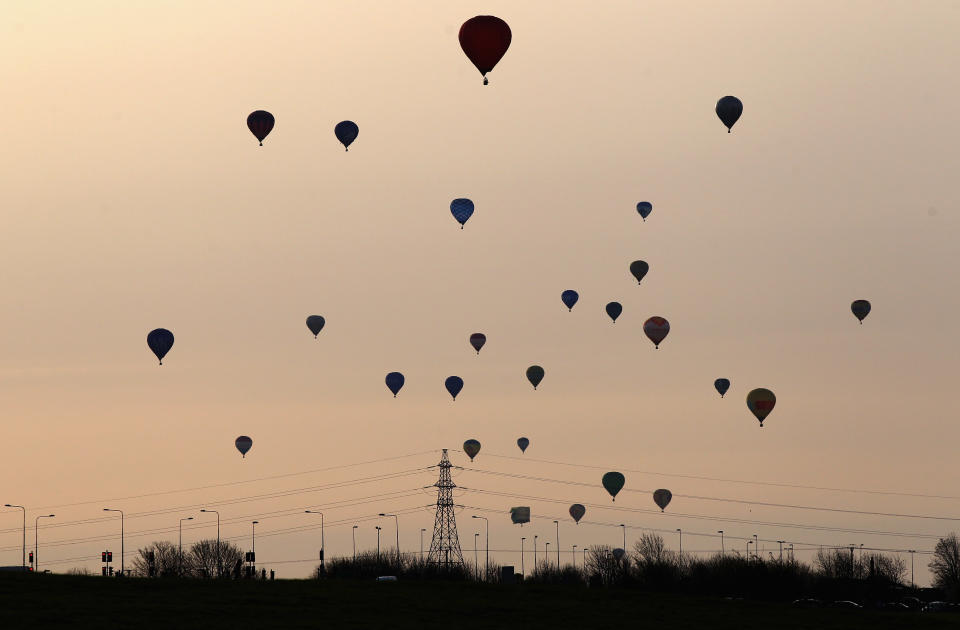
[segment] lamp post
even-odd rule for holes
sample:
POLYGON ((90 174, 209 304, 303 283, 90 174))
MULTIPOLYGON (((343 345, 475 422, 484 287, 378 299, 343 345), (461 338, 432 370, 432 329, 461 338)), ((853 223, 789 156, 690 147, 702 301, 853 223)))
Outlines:
POLYGON ((181 518, 179 522, 179 534, 178 557, 178 577, 182 577, 182 524, 184 521, 193 520, 193 516, 185 518, 181 518))
POLYGON ((396 534, 397 555, 398 569, 399 569, 401 558, 399 540, 399 523, 397 514, 380 513, 379 516, 384 517, 392 516, 395 520, 396 534))
POLYGON ((489 522, 487 518, 482 516, 472 515, 472 518, 477 519, 481 519, 485 521, 486 527, 486 558, 485 575, 485 579, 489 580, 489 522))
POLYGON ((545 568, 549 568, 549 542, 545 542, 545 568))
POLYGON ((355 562, 356 560, 356 542, 355 538, 356 530, 358 529, 358 525, 354 525, 352 528, 353 544, 353 558, 355 562))
POLYGON ((752 540, 748 540, 746 544, 746 555, 747 561, 749 564, 750 560, 750 554, 749 552, 750 546, 753 542, 752 540))
POLYGON ((521 537, 521 575, 525 575, 524 559, 524 555, 525 537, 521 537))
POLYGON ((200 513, 215 513, 217 517, 217 576, 218 578, 222 576, 222 561, 221 557, 220 534, 220 515, 218 511, 214 510, 201 509, 200 513))
POLYGON ((759 560, 759 557, 758 552, 759 554, 758 538, 757 534, 753 534, 754 542, 754 557, 759 560))
POLYGON ((576 570, 576 551, 577 545, 573 545, 572 548, 572 561, 574 570, 576 570))
POLYGON ((724 537, 723 539, 724 531, 722 530, 717 530, 717 531, 721 536, 721 556, 725 555, 724 544, 724 537))
POLYGON ((422 562, 423 556, 423 535, 427 529, 421 527, 420 532, 420 557, 422 562))
POLYGON ((682 561, 682 529, 677 527, 676 531, 678 532, 679 536, 679 552, 681 563, 682 561))
POLYGON ((26 568, 26 559, 25 544, 26 536, 25 538, 26 526, 26 510, 24 506, 8 504, 5 504, 5 507, 16 508, 22 509, 23 513, 22 543, 22 564, 23 568, 26 568))
POLYGON ((537 567, 537 545, 538 535, 534 535, 534 568, 533 570, 535 574, 537 567))
POLYGON ((622 529, 623 535, 623 548, 626 553, 626 535, 625 524, 621 524, 619 525, 622 529))
POLYGON ((377 531, 377 563, 379 566, 380 558, 380 532, 382 528, 379 525, 375 526, 375 527, 377 531))
POLYGON ((779 549, 779 562, 782 563, 783 559, 783 550, 782 546, 785 541, 779 540, 778 539, 779 549))
POLYGON ((120 575, 123 576, 124 572, 124 515, 122 510, 117 509, 103 508, 103 511, 114 512, 119 512, 121 517, 121 566, 120 575))
POLYGON ((325 569, 325 548, 324 525, 324 516, 322 512, 307 510, 305 510, 305 513, 314 514, 319 514, 321 517, 321 549, 320 553, 321 569, 325 569))
POLYGON ((789 555, 790 561, 791 563, 795 561, 794 552, 794 544, 790 543, 789 551, 789 555))
POLYGON ((475 576, 478 581, 479 579, 479 567, 477 547, 477 541, 480 533, 474 533, 475 557, 475 576))
POLYGON ((49 515, 41 515, 36 517, 35 522, 35 546, 34 565, 36 572, 39 572, 38 547, 38 527, 39 519, 44 518, 51 518, 55 517, 54 513, 49 515))
POLYGON ((914 558, 915 550, 908 550, 911 555, 911 585, 914 590, 916 588, 915 583, 914 576, 915 578, 914 571, 914 558))
POLYGON ((559 571, 560 565, 560 555, 559 532, 559 523, 557 519, 553 521, 556 526, 556 535, 557 557, 557 566, 559 571))

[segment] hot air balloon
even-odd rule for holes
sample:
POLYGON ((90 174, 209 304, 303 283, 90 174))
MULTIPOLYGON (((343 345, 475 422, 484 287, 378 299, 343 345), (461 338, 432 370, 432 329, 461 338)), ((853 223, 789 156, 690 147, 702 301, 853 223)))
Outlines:
POLYGON ((252 439, 247 436, 238 436, 235 441, 235 445, 238 451, 242 454, 243 458, 245 458, 245 454, 251 449, 252 445, 252 439))
POLYGON ((719 392, 722 398, 730 387, 730 381, 725 378, 717 378, 714 383, 715 389, 719 392))
POLYGON ((625 484, 625 479, 624 475, 618 472, 606 472, 602 478, 602 485, 610 494, 615 502, 615 497, 625 484))
POLYGON ((357 137, 359 132, 359 127, 352 121, 346 120, 339 123, 335 126, 335 135, 340 142, 345 146, 345 151, 348 151, 348 147, 352 144, 357 137))
POLYGON ((490 72, 505 54, 512 40, 512 33, 506 22, 494 16, 476 16, 466 21, 461 27, 459 34, 459 41, 463 51, 484 77, 483 84, 488 85, 486 74, 490 72))
POLYGON ((615 323, 617 319, 622 313, 622 305, 618 302, 609 302, 605 308, 606 312, 611 319, 615 323))
POLYGON ((544 370, 541 366, 535 365, 531 365, 526 371, 527 378, 533 386, 535 390, 546 374, 544 370))
POLYGON ((649 271, 649 265, 645 261, 639 260, 631 262, 629 269, 631 273, 637 280, 638 285, 649 271))
POLYGON ((247 125, 249 129, 258 140, 261 147, 263 141, 273 128, 275 123, 274 116, 269 112, 262 110, 257 110, 248 115, 247 121, 247 125))
POLYGON ((510 509, 512 524, 521 524, 530 522, 530 506, 523 506, 521 507, 513 507, 510 509))
POLYGON ((644 221, 649 216, 652 211, 653 207, 650 202, 642 201, 637 204, 637 211, 641 216, 644 221))
POLYGON ((672 498, 672 494, 670 490, 664 489, 658 489, 653 494, 654 501, 661 510, 663 512, 670 502, 672 498))
POLYGON ((310 315, 306 320, 306 324, 309 330, 314 334, 316 339, 319 333, 323 328, 325 324, 325 318, 319 315, 310 315))
POLYGON ((464 384, 463 379, 457 376, 450 376, 445 381, 445 386, 447 390, 451 395, 454 401, 462 389, 464 384))
POLYGON ((765 419, 773 409, 776 403, 776 398, 773 392, 768 389, 762 388, 758 388, 749 392, 746 399, 747 405, 750 410, 756 417, 762 427, 765 419))
POLYGON ((398 372, 391 372, 386 375, 385 381, 388 388, 393 394, 396 397, 401 388, 404 386, 405 378, 403 374, 398 372))
POLYGON ((569 512, 571 516, 575 521, 578 524, 581 519, 585 514, 585 507, 581 504, 572 504, 569 509, 569 512))
POLYGON ((470 199, 464 198, 457 198, 452 201, 450 205, 450 210, 455 219, 460 223, 462 229, 467 220, 471 217, 474 211, 474 204, 470 199))
POLYGON ((475 349, 478 354, 486 342, 486 336, 482 333, 472 333, 469 339, 471 346, 475 349))
POLYGON ((561 295, 561 299, 564 305, 567 306, 569 311, 572 311, 573 306, 576 304, 579 298, 579 294, 574 290, 564 290, 561 295))
POLYGON ((717 115, 723 123, 728 129, 728 133, 730 133, 733 125, 737 122, 741 115, 743 110, 742 102, 736 97, 732 96, 725 96, 717 102, 715 111, 717 115))
POLYGON ((475 439, 469 439, 464 442, 463 447, 464 452, 470 457, 471 463, 474 457, 478 454, 481 448, 481 445, 479 441, 475 439))
POLYGON ((169 330, 162 328, 158 328, 148 333, 147 340, 148 346, 157 357, 159 362, 162 366, 162 360, 172 347, 174 343, 174 336, 169 330))
POLYGON ((625 550, 621 548, 616 548, 612 550, 613 557, 618 561, 622 560, 625 555, 625 550))
POLYGON ((871 310, 871 305, 869 301, 861 299, 854 301, 851 305, 851 309, 853 313, 862 324, 863 319, 868 315, 871 310))
POLYGON ((644 324, 643 328, 646 335, 655 345, 656 349, 670 331, 670 326, 668 321, 663 317, 655 316, 648 319, 644 324))
POLYGON ((529 439, 525 437, 522 437, 517 440, 517 444, 521 451, 525 453, 525 451, 529 445, 529 439))

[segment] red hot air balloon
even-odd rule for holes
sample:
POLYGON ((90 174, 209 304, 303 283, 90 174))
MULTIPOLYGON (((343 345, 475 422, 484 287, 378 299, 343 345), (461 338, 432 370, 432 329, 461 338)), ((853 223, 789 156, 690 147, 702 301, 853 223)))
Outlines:
POLYGON ((670 331, 670 326, 668 321, 662 317, 655 316, 648 319, 644 324, 643 328, 646 335, 655 345, 656 349, 670 331))
POLYGON ((462 25, 459 34, 459 41, 464 52, 484 77, 484 85, 488 84, 486 74, 490 72, 505 54, 512 40, 512 33, 506 22, 495 16, 482 15, 471 18, 462 25))

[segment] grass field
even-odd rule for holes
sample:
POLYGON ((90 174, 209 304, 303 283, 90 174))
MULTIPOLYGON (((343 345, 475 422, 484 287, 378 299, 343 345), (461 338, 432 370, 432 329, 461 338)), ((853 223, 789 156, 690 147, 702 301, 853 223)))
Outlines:
POLYGON ((0 575, 0 628, 167 628, 364 628, 642 628, 724 628, 737 629, 815 628, 819 629, 960 628, 960 615, 948 614, 830 609, 796 609, 786 604, 646 593, 630 590, 524 585, 502 586, 439 582, 405 582, 279 580, 274 582, 231 582, 117 579, 47 575, 0 575))

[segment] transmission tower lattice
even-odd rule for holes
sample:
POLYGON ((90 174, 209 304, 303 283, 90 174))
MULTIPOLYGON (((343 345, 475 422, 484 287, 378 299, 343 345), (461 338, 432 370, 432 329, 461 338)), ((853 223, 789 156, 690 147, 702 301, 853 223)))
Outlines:
POLYGON ((440 474, 438 481, 435 485, 438 489, 435 524, 427 563, 441 565, 448 568, 453 564, 464 565, 456 526, 453 497, 453 488, 457 487, 453 483, 450 470, 452 466, 448 458, 447 449, 443 449, 442 458, 439 464, 440 474))

